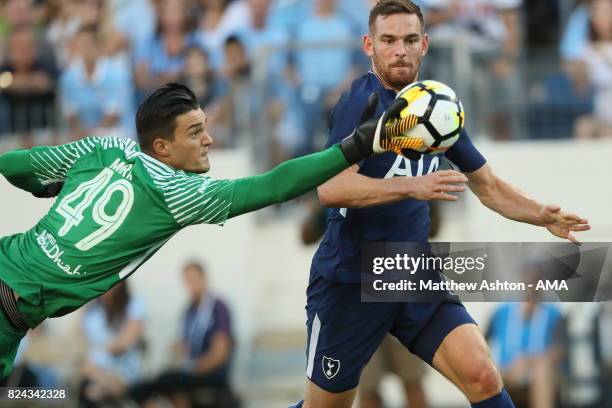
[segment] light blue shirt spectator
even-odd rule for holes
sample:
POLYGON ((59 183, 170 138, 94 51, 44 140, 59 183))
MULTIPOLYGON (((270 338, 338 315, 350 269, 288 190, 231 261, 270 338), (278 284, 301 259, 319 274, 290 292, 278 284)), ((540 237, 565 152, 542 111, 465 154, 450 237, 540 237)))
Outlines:
MULTIPOLYGON (((86 311, 83 317, 82 325, 88 344, 88 349, 87 356, 90 361, 97 366, 112 372, 118 375, 129 383, 136 381, 141 377, 142 371, 142 359, 140 351, 136 346, 119 355, 113 355, 106 350, 107 346, 118 333, 118 329, 109 327, 104 309, 99 301, 94 301, 86 311)), ((144 302, 138 298, 132 297, 128 303, 125 321, 131 321, 136 320, 144 322, 146 315, 146 308, 144 302)))
POLYGON ((317 43, 317 47, 301 48, 295 52, 295 63, 297 71, 304 85, 318 87, 322 89, 332 89, 346 79, 355 64, 355 53, 349 43, 357 38, 350 19, 337 12, 330 16, 323 18, 313 15, 303 21, 296 29, 294 38, 297 43, 317 43), (321 44, 335 44, 346 44, 339 46, 321 47, 321 44))
POLYGON ((561 338, 559 331, 561 327, 562 314, 556 306, 546 303, 538 303, 532 315, 526 318, 523 313, 525 304, 516 302, 503 305, 494 313, 487 336, 493 357, 502 371, 508 368, 521 357, 534 357, 543 354, 552 348, 561 338))
POLYGON ((154 34, 156 22, 155 10, 149 0, 110 0, 109 4, 115 28, 125 36, 130 42, 134 46, 141 43, 154 34))
POLYGON ((288 31, 299 24, 304 17, 310 14, 312 7, 311 0, 272 0, 269 15, 269 22, 270 26, 280 28, 286 31, 288 31))
POLYGON ((244 45, 250 60, 255 65, 261 61, 266 49, 271 50, 264 56, 267 58, 266 73, 273 76, 280 76, 287 66, 288 54, 286 48, 288 44, 288 35, 281 27, 268 27, 264 29, 246 28, 240 31, 237 36, 244 45))
POLYGON ((585 6, 580 6, 573 11, 569 18, 561 40, 560 49, 561 57, 566 60, 578 59, 582 57, 589 41, 589 9, 585 6))
POLYGON ((74 61, 63 74, 60 81, 61 97, 61 108, 65 117, 76 116, 83 127, 88 129, 100 127, 103 119, 106 115, 119 115, 120 119, 118 127, 123 136, 132 137, 134 133, 132 122, 133 114, 133 86, 131 73, 126 65, 119 60, 108 58, 100 58, 97 63, 93 76, 88 78, 84 64, 80 61, 74 61))
MULTIPOLYGON (((166 73, 178 73, 183 69, 185 62, 185 53, 179 53, 176 55, 168 55, 163 39, 159 36, 155 35, 142 42, 135 48, 135 64, 146 63, 148 67, 149 74, 153 76, 166 73)), ((191 46, 197 46, 196 37, 192 34, 187 34, 183 50, 185 50, 191 46)))

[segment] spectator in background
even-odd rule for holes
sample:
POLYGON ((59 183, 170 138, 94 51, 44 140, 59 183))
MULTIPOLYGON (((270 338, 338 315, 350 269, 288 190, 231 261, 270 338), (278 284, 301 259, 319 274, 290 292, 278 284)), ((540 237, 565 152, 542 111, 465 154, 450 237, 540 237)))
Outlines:
POLYGON ((163 373, 154 381, 140 384, 134 387, 131 394, 137 402, 150 401, 156 393, 170 398, 176 407, 191 406, 196 391, 208 391, 210 399, 217 402, 210 405, 217 407, 226 406, 221 402, 232 399, 230 389, 229 375, 234 346, 234 339, 231 328, 230 313, 224 302, 211 294, 208 288, 205 271, 201 264, 192 262, 184 266, 183 275, 189 299, 189 305, 183 317, 182 335, 175 347, 175 353, 181 368, 163 373))
POLYGON ((74 49, 77 57, 62 75, 60 84, 61 102, 62 112, 69 126, 71 140, 77 140, 91 135, 102 136, 109 135, 126 137, 131 135, 132 105, 132 86, 130 73, 126 70, 122 70, 123 65, 113 64, 111 59, 102 55, 102 46, 98 32, 95 27, 89 26, 80 29, 74 38, 74 49))
MULTIPOLYGON (((57 367, 61 362, 62 355, 61 345, 57 338, 48 334, 48 324, 43 323, 28 333, 18 348, 16 359, 15 370, 8 376, 0 380, 0 386, 5 387, 34 387, 57 388, 60 386, 57 367)), ((79 342, 75 342, 75 347, 79 342)))
POLYGON ((137 94, 137 103, 153 90, 178 79, 185 64, 185 51, 191 46, 196 44, 195 37, 193 33, 193 23, 189 18, 184 0, 165 0, 157 3, 157 25, 155 34, 135 49, 135 79, 137 94))
POLYGON ((35 387, 54 389, 62 387, 71 382, 81 366, 84 349, 79 330, 72 327, 59 333, 50 329, 50 325, 45 321, 27 334, 25 342, 20 347, 18 354, 20 361, 20 367, 24 370, 21 374, 30 373, 35 377, 35 387), (71 344, 68 349, 65 344, 71 344))
MULTIPOLYGON (((273 24, 271 17, 271 0, 247 0, 241 4, 247 12, 247 23, 237 33, 237 37, 247 52, 251 67, 253 91, 249 93, 253 97, 248 101, 244 101, 243 105, 250 104, 251 109, 249 113, 256 126, 251 138, 260 138, 254 143, 255 149, 265 148, 265 152, 256 151, 256 155, 267 158, 265 165, 270 167, 291 157, 304 136, 301 111, 295 108, 299 103, 295 89, 295 84, 288 70, 288 33, 282 23, 273 24), (286 109, 290 105, 293 109, 286 109)), ((243 119, 247 120, 242 112, 243 119)))
POLYGON ((117 58, 119 53, 123 53, 125 67, 119 69, 129 69, 128 52, 129 44, 127 39, 116 29, 108 2, 104 0, 85 0, 81 1, 71 0, 56 0, 47 3, 46 14, 47 25, 46 37, 53 48, 59 64, 63 69, 67 68, 75 57, 80 58, 72 47, 72 38, 82 27, 96 27, 100 38, 100 53, 117 58))
POLYGON ((576 135, 580 139, 591 138, 612 138, 612 93, 612 2, 608 0, 592 0, 589 5, 590 16, 589 33, 589 41, 582 54, 581 59, 585 66, 594 94, 594 110, 592 120, 582 120, 577 124, 576 135))
POLYGON ((560 362, 564 354, 565 331, 564 319, 556 306, 549 303, 541 303, 535 290, 535 283, 544 276, 538 265, 531 265, 526 270, 526 282, 533 282, 533 288, 528 291, 526 301, 522 303, 516 302, 503 305, 495 311, 489 325, 486 336, 494 358, 499 368, 505 385, 517 408, 525 407, 538 408, 553 408, 557 406, 560 362))
MULTIPOLYGON (((211 66, 208 53, 200 47, 192 46, 186 52, 186 61, 180 77, 179 82, 183 83, 193 90, 201 106, 206 108, 208 125, 215 137, 215 147, 226 147, 231 145, 231 139, 234 137, 225 125, 222 116, 223 107, 221 101, 222 85, 221 80, 211 66)), ((245 94, 240 96, 245 99, 245 94)))
POLYGON ((206 107, 208 112, 214 99, 218 97, 219 93, 217 77, 215 72, 210 65, 208 54, 202 48, 195 46, 190 46, 186 52, 186 57, 185 64, 180 77, 179 81, 183 83, 193 90, 201 106, 206 107))
POLYGON ((142 357, 145 316, 145 305, 139 298, 132 296, 126 281, 121 281, 110 290, 94 301, 88 306, 82 319, 82 326, 88 346, 87 356, 83 369, 83 382, 81 386, 80 399, 84 406, 91 406, 101 402, 115 401, 121 398, 129 385, 139 379, 142 374, 142 357))
POLYGON ((72 38, 78 31, 81 24, 78 15, 75 0, 50 0, 46 6, 45 19, 46 27, 45 38, 52 47, 59 67, 64 68, 68 65, 70 58, 70 45, 72 38))
POLYGON ((519 122, 519 108, 522 98, 521 83, 517 67, 520 51, 520 16, 519 9, 523 0, 423 0, 427 12, 427 22, 432 42, 430 49, 429 66, 433 77, 444 82, 449 82, 452 86, 455 79, 449 70, 451 57, 448 45, 453 44, 463 35, 467 40, 467 47, 473 60, 471 76, 475 80, 468 86, 475 97, 474 104, 469 103, 469 95, 462 96, 467 105, 467 110, 475 119, 472 123, 488 122, 492 137, 501 140, 507 140, 519 135, 515 124, 519 122), (436 47, 441 43, 447 46, 436 47))
POLYGON ((114 27, 124 38, 127 42, 128 47, 133 50, 137 45, 142 43, 154 35, 156 21, 155 10, 150 0, 106 0, 108 5, 109 13, 110 18, 114 27))
POLYGON ((272 25, 285 31, 288 32, 301 21, 303 16, 310 12, 312 5, 310 1, 302 0, 270 0, 270 6, 269 19, 272 25))
POLYGON ((208 51, 211 58, 212 65, 217 68, 221 65, 223 54, 223 46, 226 39, 233 34, 249 23, 249 19, 246 2, 247 0, 236 1, 232 2, 229 0, 199 0, 200 10, 201 15, 198 28, 198 39, 201 45, 208 51))
POLYGON ((589 35, 589 21, 590 15, 588 7, 589 0, 577 0, 574 8, 567 22, 562 36, 559 50, 562 60, 567 63, 579 59, 588 43, 589 35))
MULTIPOLYGON (((251 64, 243 43, 234 35, 226 39, 224 50, 224 63, 222 67, 220 80, 223 94, 220 103, 220 107, 217 117, 217 124, 223 127, 220 134, 225 134, 228 143, 233 143, 237 140, 247 141, 252 135, 252 124, 255 120, 253 112, 255 102, 252 96, 253 86, 251 76, 251 64)), ((219 133, 220 129, 216 130, 215 134, 219 133)))
POLYGON ((78 2, 79 18, 80 27, 87 27, 92 26, 96 27, 100 38, 101 51, 105 56, 113 58, 118 65, 125 65, 121 69, 131 69, 131 63, 127 52, 129 48, 129 43, 127 38, 120 32, 115 27, 108 0, 82 0, 78 2))
POLYGON ((563 374, 563 385, 561 391, 562 407, 583 408, 590 408, 609 407, 612 403, 612 384, 610 367, 612 362, 610 351, 610 338, 612 334, 610 302, 576 302, 570 304, 567 313, 567 340, 563 374))
POLYGON ((54 124, 55 112, 55 86, 57 74, 54 61, 44 58, 39 51, 39 46, 34 29, 30 26, 16 26, 9 35, 7 59, 0 69, 0 96, 6 104, 8 110, 9 132, 23 134, 23 147, 30 147, 33 142, 33 131, 41 129, 47 129, 54 124))
POLYGON ((7 33, 16 27, 25 25, 32 26, 36 26, 41 19, 42 9, 40 5, 35 5, 33 0, 7 0, 5 3, 5 8, 4 12, 8 28, 7 33))
POLYGON ((282 80, 282 77, 287 67, 287 52, 285 48, 288 44, 288 33, 281 26, 272 24, 270 17, 270 0, 247 0, 242 4, 245 10, 245 23, 235 33, 248 51, 249 57, 252 61, 256 61, 261 60, 266 63, 265 70, 266 79, 277 81, 282 80))
POLYGON ((315 0, 313 13, 302 20, 293 33, 293 39, 300 47, 294 51, 293 60, 295 74, 299 92, 299 96, 304 114, 304 121, 302 125, 306 136, 294 154, 301 155, 312 152, 321 144, 317 138, 323 140, 328 128, 326 119, 332 106, 336 103, 341 93, 350 83, 356 74, 356 54, 352 46, 352 41, 356 33, 355 27, 349 19, 341 13, 337 4, 337 0, 315 0))

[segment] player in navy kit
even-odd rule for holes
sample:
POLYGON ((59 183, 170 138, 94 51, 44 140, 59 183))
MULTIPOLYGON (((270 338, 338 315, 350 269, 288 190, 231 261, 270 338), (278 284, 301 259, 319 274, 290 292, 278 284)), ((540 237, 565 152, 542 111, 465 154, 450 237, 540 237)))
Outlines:
MULTIPOLYGON (((494 175, 486 161, 463 131, 457 143, 444 154, 460 171, 438 171, 441 157, 434 155, 417 156, 413 160, 391 153, 365 159, 318 188, 321 204, 332 208, 325 236, 313 259, 307 295, 308 340, 307 361, 308 386, 305 400, 294 406, 310 408, 351 408, 362 369, 387 333, 393 334, 411 351, 442 373, 462 391, 475 408, 497 408, 514 406, 503 386, 500 375, 491 360, 485 340, 462 304, 448 296, 432 302, 376 303, 361 301, 360 268, 360 250, 362 242, 427 242, 430 221, 427 200, 457 200, 453 192, 463 191, 466 183, 484 205, 510 219, 547 228, 554 235, 576 242, 571 232, 589 230, 588 222, 580 217, 560 211, 559 207, 541 205, 494 175)), ((332 113, 329 144, 338 143, 359 124, 358 112, 362 112, 371 92, 379 95, 379 113, 389 106, 399 90, 416 80, 421 62, 428 50, 428 41, 420 9, 408 0, 381 0, 370 10, 369 35, 364 36, 363 50, 372 60, 372 71, 354 81, 350 89, 343 95, 332 113)))

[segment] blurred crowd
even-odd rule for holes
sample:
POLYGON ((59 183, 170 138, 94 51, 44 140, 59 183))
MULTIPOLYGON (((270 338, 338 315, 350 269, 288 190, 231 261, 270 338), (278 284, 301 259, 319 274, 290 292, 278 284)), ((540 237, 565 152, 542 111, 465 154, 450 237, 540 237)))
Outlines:
MULTIPOLYGON (((368 11, 375 0, 0 0, 0 135, 11 136, 27 147, 43 140, 58 143, 94 134, 134 137, 133 115, 140 100, 153 89, 170 81, 182 81, 194 89, 207 112, 217 147, 232 147, 245 140, 256 142, 260 159, 267 165, 318 149, 325 143, 329 112, 353 78, 367 71, 370 63, 360 51, 361 37, 367 30, 368 11)), ((537 138, 595 138, 612 136, 612 118, 606 106, 612 97, 612 4, 607 0, 549 0, 533 2, 518 0, 421 0, 431 38, 431 52, 425 59, 421 77, 441 80, 455 87, 467 108, 470 134, 501 140, 537 138)))
POLYGON ((130 289, 128 281, 122 281, 109 291, 87 305, 75 327, 62 333, 50 332, 48 324, 43 324, 28 334, 18 352, 15 369, 9 377, 0 381, 1 386, 41 387, 52 389, 68 389, 69 399, 64 406, 77 407, 168 407, 235 408, 240 405, 230 383, 230 372, 235 346, 230 308, 208 286, 207 272, 202 264, 190 261, 182 268, 186 303, 183 313, 176 317, 180 324, 174 343, 167 351, 166 368, 153 374, 146 368, 150 355, 145 329, 150 320, 145 302, 130 289))

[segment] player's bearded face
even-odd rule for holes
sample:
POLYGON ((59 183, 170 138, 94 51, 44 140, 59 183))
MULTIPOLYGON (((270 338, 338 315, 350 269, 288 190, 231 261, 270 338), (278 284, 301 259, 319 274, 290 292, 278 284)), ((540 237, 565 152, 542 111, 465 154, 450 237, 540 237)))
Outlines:
POLYGON ((372 58, 374 71, 387 86, 399 91, 407 85, 416 81, 422 60, 428 49, 428 36, 423 33, 420 21, 416 15, 410 14, 394 14, 387 16, 379 16, 375 21, 372 33, 364 38, 364 52, 372 58))
POLYGON ((169 142, 168 149, 170 155, 169 159, 170 165, 177 169, 195 173, 206 173, 210 168, 208 156, 208 150, 213 141, 206 128, 207 117, 201 109, 197 109, 181 115, 176 118, 176 128, 173 141, 169 142))

